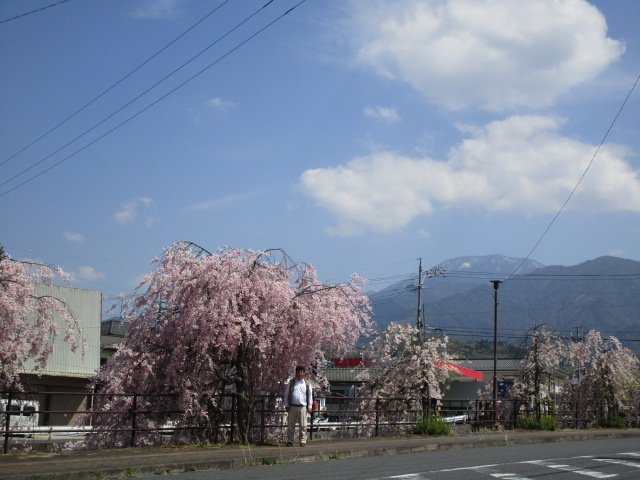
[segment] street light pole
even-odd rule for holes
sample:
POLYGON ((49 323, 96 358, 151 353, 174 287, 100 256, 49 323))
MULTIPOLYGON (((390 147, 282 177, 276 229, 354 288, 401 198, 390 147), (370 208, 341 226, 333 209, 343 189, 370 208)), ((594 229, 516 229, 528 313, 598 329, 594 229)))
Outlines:
POLYGON ((422 265, 421 258, 419 258, 418 286, 418 300, 417 313, 416 326, 418 333, 418 337, 420 344, 424 339, 423 305, 422 302, 423 280, 422 265))
POLYGON ((498 424, 497 411, 497 322, 498 318, 497 314, 498 304, 498 289, 502 281, 498 280, 492 280, 494 292, 494 321, 493 344, 493 374, 492 397, 493 420, 494 428, 497 428, 498 424))

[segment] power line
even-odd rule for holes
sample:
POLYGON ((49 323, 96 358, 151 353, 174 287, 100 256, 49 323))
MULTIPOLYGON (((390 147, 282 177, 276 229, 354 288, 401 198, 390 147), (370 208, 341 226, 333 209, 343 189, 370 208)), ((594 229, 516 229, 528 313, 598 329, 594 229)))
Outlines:
POLYGON ((567 205, 572 198, 590 169, 608 136, 637 85, 640 80, 640 75, 638 75, 613 119, 600 142, 587 166, 578 180, 576 184, 558 211, 554 216, 541 235, 537 240, 525 258, 517 266, 511 275, 506 279, 509 280, 512 275, 515 275, 525 262, 530 259, 531 256, 537 248, 565 209, 567 205))
POLYGON ((37 13, 50 8, 63 4, 69 1, 70 0, 62 0, 55 3, 27 12, 20 14, 10 18, 5 19, 0 21, 0 25, 32 14, 37 13))
MULTIPOLYGON (((217 64, 255 38, 294 10, 307 0, 300 0, 299 2, 279 16, 238 44, 209 64, 145 107, 121 122, 106 132, 82 147, 53 164, 44 170, 30 177, 26 180, 0 194, 0 199, 13 191, 43 175, 64 162, 85 150, 123 126, 175 92, 217 64)), ((270 4, 272 0, 260 9, 260 10, 270 4)), ((58 150, 59 151, 64 148, 75 140, 58 150)), ((40 163, 46 159, 44 159, 37 163, 40 163)), ((105 122, 103 120, 100 124, 105 122)), ((96 127, 94 126, 90 130, 96 127)))
POLYGON ((183 68, 203 54, 250 20, 268 6, 274 0, 271 0, 229 30, 181 65, 166 75, 116 110, 53 152, 1 183, 0 187, 3 187, 18 177, 26 173, 47 160, 74 143, 122 111, 178 72, 183 68))
POLYGON ((172 45, 191 31, 201 23, 216 12, 231 0, 224 0, 224 1, 172 40, 125 75, 84 105, 77 109, 75 111, 15 153, 4 160, 0 165, 1 166, 17 156, 41 140, 76 116, 105 95, 159 55, 172 45))
MULTIPOLYGON (((519 308, 503 309, 500 313, 520 313, 525 312, 548 311, 584 310, 614 309, 625 308, 640 307, 640 303, 623 303, 625 304, 603 305, 535 305, 519 308)), ((432 309, 430 313, 431 318, 437 317, 454 316, 479 315, 487 315, 492 312, 490 310, 440 311, 432 309)), ((381 318, 409 318, 413 315, 409 312, 405 314, 386 314, 381 318)))

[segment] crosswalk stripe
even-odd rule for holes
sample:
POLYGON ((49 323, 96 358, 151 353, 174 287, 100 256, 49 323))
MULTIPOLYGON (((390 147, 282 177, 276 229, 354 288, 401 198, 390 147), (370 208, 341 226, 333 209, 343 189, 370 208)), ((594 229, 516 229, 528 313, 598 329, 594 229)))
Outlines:
POLYGON ((600 458, 596 458, 593 460, 600 462, 607 463, 625 465, 623 466, 628 466, 636 468, 640 468, 640 463, 632 461, 620 459, 600 458))
POLYGON ((495 478, 498 478, 512 480, 533 480, 527 477, 523 477, 518 474, 514 473, 491 473, 490 475, 495 478))
POLYGON ((563 471, 566 471, 582 475, 600 479, 608 478, 612 478, 618 476, 617 474, 608 474, 592 470, 584 469, 563 464, 558 464, 550 463, 544 460, 535 460, 531 461, 521 462, 526 463, 534 464, 546 467, 563 471))

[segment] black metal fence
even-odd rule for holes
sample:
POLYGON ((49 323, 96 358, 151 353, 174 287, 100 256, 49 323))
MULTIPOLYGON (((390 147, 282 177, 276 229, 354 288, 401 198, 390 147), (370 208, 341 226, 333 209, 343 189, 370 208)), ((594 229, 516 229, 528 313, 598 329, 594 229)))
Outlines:
MULTIPOLYGON (((187 420, 184 412, 175 407, 176 396, 169 395, 109 395, 98 393, 48 392, 3 392, 0 396, 0 423, 4 454, 21 446, 38 447, 69 442, 81 443, 101 435, 108 435, 119 438, 118 446, 134 446, 182 442, 186 439, 222 443, 240 440, 236 395, 231 394, 220 397, 214 415, 187 420), (106 410, 99 407, 116 398, 126 399, 127 408, 106 410), (104 421, 110 416, 119 418, 117 422, 104 421), (57 401, 43 400, 56 397, 57 401)), ((404 398, 343 397, 325 396, 320 408, 311 412, 308 428, 310 438, 332 438, 388 436, 412 433, 419 422, 432 416, 450 424, 467 425, 466 430, 530 428, 589 428, 602 426, 603 411, 586 408, 577 402, 546 402, 528 405, 515 401, 498 401, 494 407, 491 401, 462 399, 429 402, 426 412, 416 406, 417 402, 404 398)), ((254 443, 278 443, 286 440, 286 412, 279 397, 266 395, 253 398, 247 438, 254 443)), ((640 405, 628 405, 616 412, 616 424, 607 426, 640 427, 640 405)))

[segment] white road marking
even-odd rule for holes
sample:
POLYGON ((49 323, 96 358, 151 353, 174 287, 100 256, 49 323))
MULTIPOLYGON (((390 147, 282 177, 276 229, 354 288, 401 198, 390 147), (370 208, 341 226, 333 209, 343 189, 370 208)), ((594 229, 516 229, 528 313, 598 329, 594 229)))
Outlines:
POLYGON ((596 458, 593 460, 600 462, 607 463, 625 465, 623 466, 628 466, 636 468, 640 468, 640 463, 628 460, 619 459, 601 458, 596 458))
POLYGON ((464 467, 461 467, 446 469, 437 470, 429 473, 452 472, 464 470, 471 470, 487 468, 497 467, 501 465, 502 464, 488 464, 486 465, 480 465, 464 467))
POLYGON ((427 477, 423 476, 425 472, 420 472, 422 473, 417 473, 397 475, 381 477, 376 477, 373 479, 368 480, 415 480, 428 480, 427 477))
POLYGON ((522 463, 528 463, 542 466, 563 471, 566 471, 582 475, 600 479, 608 478, 612 478, 618 476, 617 474, 607 474, 597 471, 584 469, 563 464, 557 464, 551 463, 547 460, 535 460, 531 461, 520 462, 522 463))
POLYGON ((411 474, 407 474, 384 477, 388 479, 403 480, 420 479, 422 474, 420 473, 415 473, 411 474))
POLYGON ((491 473, 490 475, 495 478, 498 478, 512 480, 533 480, 527 477, 523 477, 515 473, 491 473))
MULTIPOLYGON (((509 465, 520 464, 533 464, 552 469, 570 472, 577 474, 599 479, 603 479, 617 477, 619 474, 611 473, 606 473, 577 467, 573 467, 564 463, 554 463, 560 460, 583 459, 590 459, 598 462, 622 465, 640 469, 640 463, 630 460, 606 458, 599 458, 594 455, 586 455, 582 456, 567 457, 552 459, 547 459, 533 460, 495 464, 476 465, 470 466, 444 469, 415 473, 381 477, 377 477, 369 480, 429 480, 425 475, 431 474, 452 472, 468 470, 480 471, 495 468, 503 468, 509 465)), ((521 476, 515 473, 500 473, 482 472, 486 475, 489 475, 494 478, 513 480, 531 480, 530 478, 521 476)), ((616 455, 620 455, 640 458, 640 452, 623 452, 616 455)))

